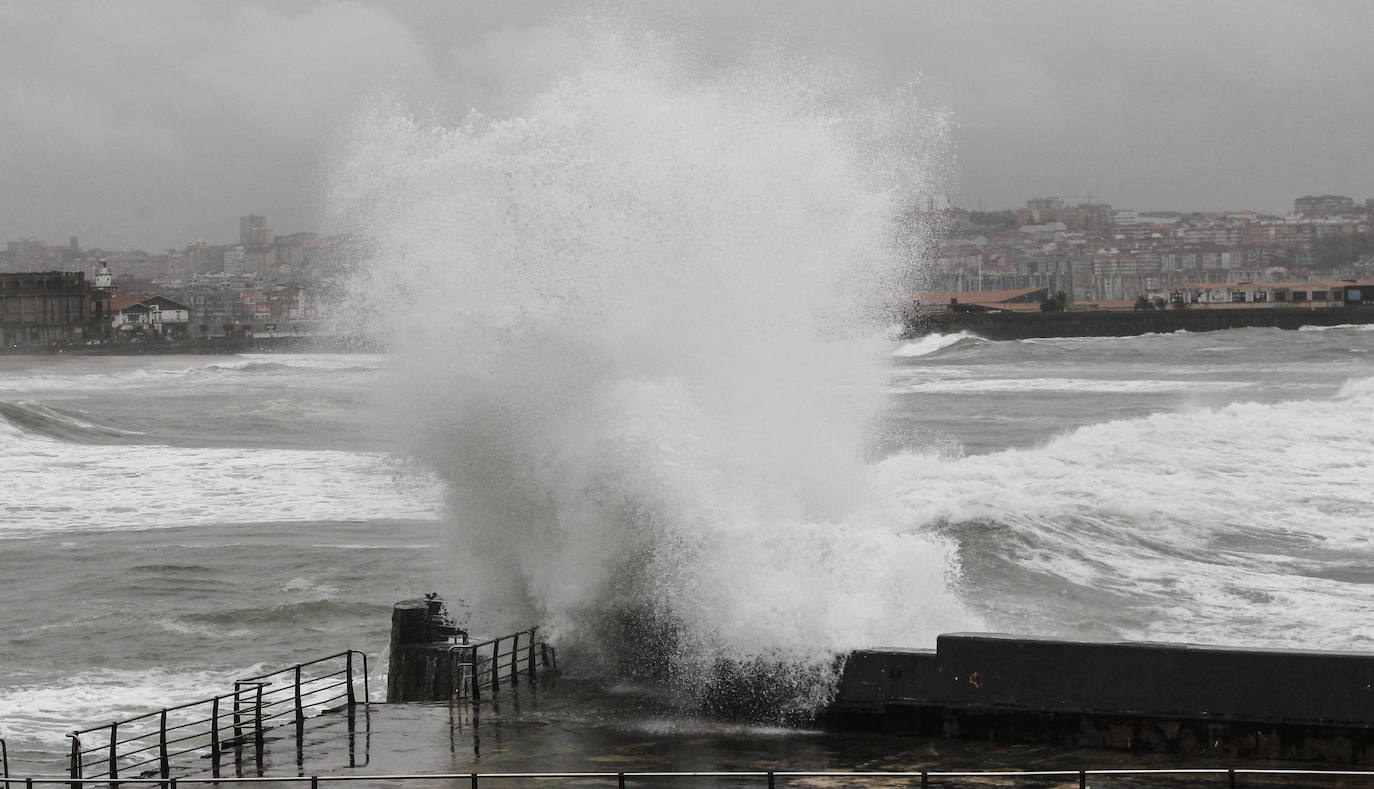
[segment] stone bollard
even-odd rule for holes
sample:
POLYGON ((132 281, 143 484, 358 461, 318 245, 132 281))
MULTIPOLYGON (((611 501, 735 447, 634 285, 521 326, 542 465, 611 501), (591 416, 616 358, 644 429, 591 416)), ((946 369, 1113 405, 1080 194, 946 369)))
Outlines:
POLYGON ((432 595, 426 598, 397 602, 393 608, 387 688, 387 702, 448 701, 458 689, 458 664, 462 662, 464 652, 451 649, 454 628, 445 625, 447 614, 442 599, 432 595))

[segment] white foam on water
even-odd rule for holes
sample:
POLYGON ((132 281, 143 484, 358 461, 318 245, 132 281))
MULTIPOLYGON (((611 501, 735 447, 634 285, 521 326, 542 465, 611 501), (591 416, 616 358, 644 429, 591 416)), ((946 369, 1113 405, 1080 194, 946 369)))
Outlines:
POLYGON ((936 333, 929 334, 910 342, 905 343, 890 354, 895 357, 912 358, 926 356, 965 341, 989 342, 964 331, 948 335, 936 333))
POLYGON ((1303 332, 1349 331, 1367 332, 1374 331, 1374 323, 1369 323, 1365 324, 1343 324, 1328 326, 1321 326, 1311 325, 1298 327, 1298 331, 1303 332))
POLYGON ((1111 393, 1149 393, 1195 391, 1231 391, 1254 387, 1252 383, 1240 381, 1208 380, 1114 380, 1079 378, 972 378, 957 380, 913 381, 901 383, 895 390, 916 393, 923 393, 1052 392, 1111 393))
POLYGON ((75 727, 91 726, 152 712, 232 690, 235 679, 261 674, 265 669, 259 665, 234 671, 182 670, 171 668, 155 668, 139 670, 93 669, 49 684, 0 686, 0 708, 7 712, 0 720, 0 734, 12 747, 32 747, 57 750, 69 745, 66 735, 75 727))
POLYGON ((627 634, 664 651, 684 685, 699 684, 718 660, 770 660, 826 667, 835 652, 880 641, 928 644, 942 630, 976 623, 949 591, 958 569, 946 540, 902 531, 867 488, 860 453, 864 427, 881 402, 883 340, 861 343, 820 339, 881 335, 891 318, 872 308, 907 290, 911 249, 893 240, 898 218, 928 186, 944 122, 903 93, 873 100, 836 69, 785 60, 703 76, 692 73, 663 41, 589 26, 585 61, 507 118, 470 117, 452 125, 422 120, 386 102, 369 109, 348 138, 333 192, 342 217, 369 236, 353 309, 394 345, 386 420, 450 486, 455 555, 465 557, 461 585, 475 612, 517 623, 547 622, 561 642, 595 650, 628 621, 640 623, 627 634))
MULTIPOLYGON (((1008 529, 991 551, 1003 552, 1016 566, 1129 602, 1130 612, 1100 610, 1102 620, 1124 615, 1118 636, 1221 643, 1367 649, 1374 643, 1373 542, 1367 515, 1374 503, 1374 425, 1367 417, 1374 405, 1374 378, 1347 381, 1335 397, 1268 404, 1241 403, 1097 424, 1062 435, 1042 447, 952 459, 918 454, 891 458, 877 466, 875 483, 917 528, 974 532, 984 523, 1008 529)), ((1075 624, 1061 618, 1056 625, 1071 634, 1075 624)), ((1057 622, 1052 608, 1039 624, 1057 622)))
POLYGON ((357 373, 370 376, 384 369, 384 358, 376 354, 245 354, 220 356, 192 356, 169 355, 150 359, 139 357, 133 362, 121 357, 82 360, 83 364, 69 366, 69 373, 60 364, 24 369, 21 374, 0 376, 0 395, 162 389, 172 387, 233 385, 242 380, 263 377, 256 372, 263 371, 281 378, 307 377, 314 380, 322 373, 357 373), (108 367, 103 372, 89 372, 93 366, 108 367))
POLYGON ((168 447, 160 445, 93 446, 68 443, 31 435, 0 419, 0 479, 0 537, 9 538, 61 531, 166 529, 225 522, 227 516, 235 523, 409 519, 433 519, 442 511, 443 483, 382 453, 306 450, 168 447))

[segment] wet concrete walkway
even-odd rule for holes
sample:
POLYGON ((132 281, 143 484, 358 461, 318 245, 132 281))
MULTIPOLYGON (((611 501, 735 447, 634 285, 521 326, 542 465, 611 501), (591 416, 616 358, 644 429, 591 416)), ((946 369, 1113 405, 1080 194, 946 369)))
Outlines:
MULTIPOLYGON (((261 774, 268 776, 440 774, 560 772, 753 771, 999 771, 1131 768, 1254 768, 1335 769, 1341 766, 1267 762, 1232 763, 1185 754, 1140 754, 1100 750, 917 738, 898 734, 839 732, 733 723, 679 714, 660 701, 637 692, 566 682, 521 687, 477 704, 372 704, 356 708, 351 727, 345 711, 332 712, 309 721, 299 741, 292 727, 276 730, 266 745, 261 774)), ((1228 789, 1228 777, 1224 775, 1091 776, 1089 787, 1199 786, 1228 789)), ((929 784, 936 788, 979 786, 1079 787, 1077 777, 936 777, 929 784)), ((920 778, 790 777, 776 777, 778 788, 920 786, 920 778)), ((768 787, 767 778, 672 778, 630 778, 626 785, 651 788, 768 787)), ((1241 775, 1236 786, 1374 786, 1374 779, 1321 776, 1297 778, 1241 775)), ((549 786, 617 786, 616 779, 547 779, 482 777, 483 787, 549 786)), ((467 777, 405 782, 383 779, 364 781, 367 786, 471 786, 467 777)), ((251 752, 239 763, 242 776, 259 774, 251 752)), ((234 775, 235 767, 226 762, 223 774, 234 775)))

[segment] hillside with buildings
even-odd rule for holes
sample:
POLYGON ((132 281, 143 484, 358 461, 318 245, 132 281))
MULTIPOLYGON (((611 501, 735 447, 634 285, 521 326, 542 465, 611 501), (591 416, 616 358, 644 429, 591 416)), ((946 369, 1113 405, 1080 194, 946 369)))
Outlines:
POLYGON ((240 217, 238 243, 221 245, 195 240, 179 250, 142 251, 83 249, 74 235, 66 245, 54 246, 33 238, 8 242, 0 260, 1 327, 5 347, 83 345, 222 338, 300 337, 318 334, 327 315, 328 294, 334 290, 350 249, 348 238, 301 232, 278 237, 262 215, 240 217), (79 293, 84 306, 78 310, 67 304, 79 293))
MULTIPOLYGON (((1131 308, 1141 296, 1157 295, 1171 301, 1222 300, 1216 293, 1219 286, 1258 283, 1336 282, 1374 279, 1374 197, 1360 204, 1350 197, 1324 195, 1296 198, 1293 213, 1280 217, 1245 211, 1205 213, 1141 212, 1092 201, 1071 205, 1056 197, 1034 199, 1016 211, 983 212, 949 208, 936 218, 944 236, 919 288, 932 293, 1045 289, 1051 294, 1063 290, 1074 304, 1131 308)), ((1314 289, 1289 286, 1289 291, 1314 289)))
MULTIPOLYGON (((932 210, 913 216, 912 223, 939 239, 906 306, 918 313, 1131 310, 1195 306, 1207 309, 1251 307, 1333 307, 1374 303, 1374 197, 1359 204, 1350 196, 1322 195, 1296 198, 1293 212, 1283 217, 1247 211, 1199 213, 1141 212, 1092 201, 1071 204, 1055 196, 1031 200, 1021 209, 1000 211, 932 210)), ((34 238, 8 242, 0 261, 0 328, 6 348, 320 335, 331 316, 330 299, 350 258, 351 239, 305 232, 278 236, 261 215, 239 217, 237 244, 194 241, 179 249, 150 252, 82 248, 77 237, 55 247, 34 238)))

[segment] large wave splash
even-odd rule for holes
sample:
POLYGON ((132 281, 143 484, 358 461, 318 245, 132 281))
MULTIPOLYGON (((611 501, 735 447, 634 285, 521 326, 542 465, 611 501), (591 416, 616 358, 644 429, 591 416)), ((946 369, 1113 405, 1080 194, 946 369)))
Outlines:
POLYGON ((520 115, 498 119, 474 115, 452 126, 419 119, 384 101, 371 108, 352 131, 333 191, 343 216, 364 234, 368 252, 353 285, 353 314, 389 339, 395 359, 386 410, 395 430, 450 485, 454 540, 452 593, 465 601, 472 621, 496 627, 540 619, 591 673, 645 667, 698 699, 763 667, 791 704, 812 705, 828 694, 833 659, 842 650, 879 643, 930 644, 938 632, 969 622, 950 589, 956 573, 949 544, 910 532, 871 495, 860 460, 860 438, 881 397, 881 345, 861 340, 911 271, 911 246, 894 241, 898 217, 927 183, 944 120, 903 94, 865 103, 834 69, 792 63, 696 78, 651 37, 593 36, 584 65, 537 95, 520 115))

